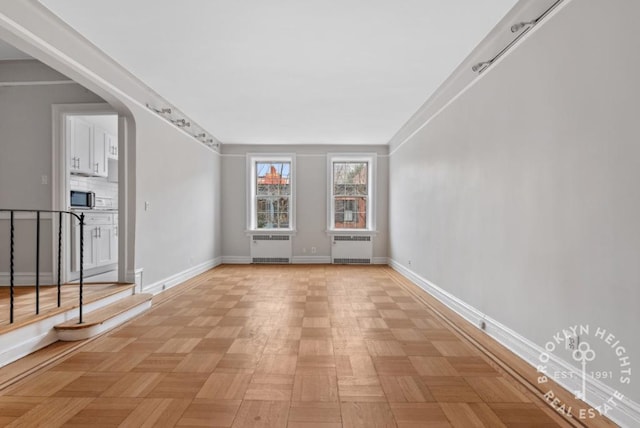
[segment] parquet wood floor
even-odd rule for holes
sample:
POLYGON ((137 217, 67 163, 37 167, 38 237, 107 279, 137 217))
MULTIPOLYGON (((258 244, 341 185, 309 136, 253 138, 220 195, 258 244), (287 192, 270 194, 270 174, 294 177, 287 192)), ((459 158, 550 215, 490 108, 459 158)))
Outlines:
POLYGON ((68 356, 0 391, 0 426, 185 427, 288 427, 292 428, 377 427, 544 427, 569 426, 563 419, 447 325, 436 313, 392 279, 387 267, 309 266, 220 266, 190 281, 148 312, 113 331, 79 348, 68 356))

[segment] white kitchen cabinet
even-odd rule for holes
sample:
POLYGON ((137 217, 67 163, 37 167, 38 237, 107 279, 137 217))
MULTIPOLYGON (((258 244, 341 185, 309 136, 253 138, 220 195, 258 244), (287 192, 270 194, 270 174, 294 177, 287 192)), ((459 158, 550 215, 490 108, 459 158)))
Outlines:
POLYGON ((108 164, 109 140, 110 135, 103 129, 90 123, 79 117, 69 117, 67 120, 68 128, 70 172, 76 174, 105 177, 108 177, 108 164))
POLYGON ((90 123, 78 117, 69 117, 67 122, 68 126, 69 152, 70 172, 79 174, 92 175, 94 170, 93 159, 93 125, 90 123))
MULTIPOLYGON (((85 226, 84 233, 83 262, 85 271, 93 268, 97 266, 95 246, 97 246, 96 240, 97 238, 97 226, 85 226)), ((72 256, 72 271, 76 272, 80 270, 80 227, 77 223, 72 230, 73 235, 72 256)))
POLYGON ((107 154, 108 158, 113 159, 118 159, 118 140, 116 136, 109 134, 107 134, 107 154))
POLYGON ((117 240, 115 240, 115 230, 113 225, 98 226, 98 237, 96 241, 96 258, 97 266, 101 266, 115 263, 117 260, 117 240))
POLYGON ((98 126, 94 126, 93 159, 93 163, 94 167, 93 171, 93 175, 103 177, 107 177, 108 173, 108 133, 98 126))
MULTIPOLYGON (((96 213, 90 212, 85 215, 84 246, 84 271, 117 263, 118 259, 117 226, 115 222, 113 213, 96 213)), ((74 220, 73 235, 72 258, 72 271, 77 272, 80 267, 80 227, 74 220)))

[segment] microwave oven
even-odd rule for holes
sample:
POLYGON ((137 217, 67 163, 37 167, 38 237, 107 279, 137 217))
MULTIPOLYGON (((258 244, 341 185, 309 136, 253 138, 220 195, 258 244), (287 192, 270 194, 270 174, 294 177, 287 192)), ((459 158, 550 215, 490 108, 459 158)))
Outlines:
POLYGON ((90 209, 95 207, 95 203, 96 199, 95 197, 95 193, 90 191, 80 191, 70 190, 70 206, 73 208, 86 208, 90 209))

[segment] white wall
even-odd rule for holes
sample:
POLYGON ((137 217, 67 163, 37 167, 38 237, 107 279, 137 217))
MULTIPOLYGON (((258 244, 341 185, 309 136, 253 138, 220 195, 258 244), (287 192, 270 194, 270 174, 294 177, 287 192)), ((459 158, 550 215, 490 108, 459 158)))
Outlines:
MULTIPOLYGON (((46 85, 38 84, 14 86, 10 85, 38 81, 60 81, 69 79, 34 59, 14 61, 0 61, 0 83, 7 86, 0 86, 0 209, 52 209, 52 104, 75 103, 100 103, 104 101, 98 96, 77 84, 64 84, 46 85), (46 181, 43 185, 43 175, 46 181)), ((35 215, 20 214, 16 223, 16 283, 35 283, 35 215)), ((41 254, 40 265, 42 282, 50 284, 52 268, 52 245, 51 218, 43 214, 41 222, 41 254)), ((9 284, 9 227, 8 212, 0 215, 0 284, 9 284)))
MULTIPOLYGON (((52 209, 52 108, 52 104, 78 103, 99 103, 104 102, 101 98, 77 84, 55 85, 11 86, 0 87, 0 204, 1 208, 44 209, 52 209), (42 184, 42 175, 47 176, 48 184, 42 184)), ((0 82, 31 82, 36 75, 39 80, 67 80, 64 76, 38 61, 32 60, 0 61, 0 82)))
MULTIPOLYGON (((396 262, 541 346, 560 330, 580 323, 607 329, 623 342, 634 364, 640 357, 637 328, 640 323, 640 191, 640 152, 638 118, 640 51, 640 28, 635 21, 640 14, 640 1, 574 0, 541 25, 501 61, 482 74, 475 84, 390 155, 390 256, 396 262)), ((597 349, 599 369, 613 371, 618 379, 619 364, 612 350, 592 342, 597 349)), ((635 378, 629 386, 607 380, 610 386, 640 402, 640 383, 635 378)))
POLYGON ((193 267, 205 261, 212 263, 221 253, 219 205, 220 191, 220 162, 218 155, 147 109, 145 103, 162 106, 163 100, 116 63, 68 28, 37 2, 2 2, 0 6, 0 37, 79 83, 108 102, 121 117, 121 129, 127 136, 120 140, 119 154, 121 161, 119 184, 124 188, 119 201, 121 235, 126 233, 126 245, 120 253, 119 262, 126 270, 128 280, 132 278, 134 270, 143 269, 144 285, 148 286, 176 280, 194 272, 193 267), (151 202, 151 210, 144 211, 144 201, 151 202), (183 245, 190 240, 191 244, 188 248, 183 245))
POLYGON ((137 192, 136 205, 136 266, 144 268, 144 284, 148 287, 171 276, 213 260, 221 255, 220 236, 217 230, 220 219, 218 199, 220 195, 220 157, 191 137, 177 131, 174 126, 165 121, 161 121, 147 109, 134 109, 137 136, 136 171, 137 192), (149 202, 149 209, 145 211, 145 202, 149 202))
POLYGON ((327 154, 341 152, 355 153, 360 152, 378 153, 376 185, 376 228, 378 233, 374 238, 373 258, 387 258, 387 223, 388 167, 387 146, 333 146, 311 145, 274 146, 226 145, 223 148, 222 173, 222 218, 223 230, 222 234, 223 254, 226 258, 241 260, 250 258, 250 242, 246 232, 246 194, 247 188, 246 153, 296 153, 296 174, 294 178, 296 187, 296 233, 293 239, 293 257, 318 257, 327 260, 331 253, 331 242, 327 232, 327 154), (311 247, 316 247, 316 254, 311 254, 311 247))

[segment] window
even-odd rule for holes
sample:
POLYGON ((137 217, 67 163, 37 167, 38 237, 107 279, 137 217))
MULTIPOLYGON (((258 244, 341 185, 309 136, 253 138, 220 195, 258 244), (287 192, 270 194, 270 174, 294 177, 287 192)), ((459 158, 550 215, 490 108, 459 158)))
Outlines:
POLYGON ((277 156, 269 157, 249 156, 248 167, 250 171, 250 186, 249 193, 250 197, 249 206, 250 217, 248 222, 250 230, 293 230, 293 174, 294 164, 292 156, 277 156))
POLYGON ((375 155, 329 155, 330 197, 329 230, 374 230, 373 211, 373 177, 375 166, 375 155))

